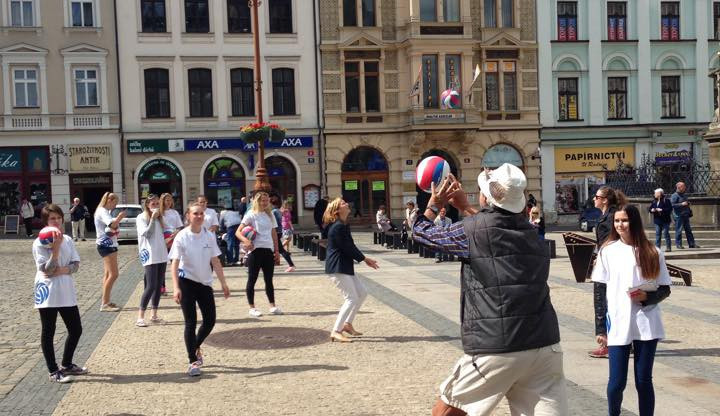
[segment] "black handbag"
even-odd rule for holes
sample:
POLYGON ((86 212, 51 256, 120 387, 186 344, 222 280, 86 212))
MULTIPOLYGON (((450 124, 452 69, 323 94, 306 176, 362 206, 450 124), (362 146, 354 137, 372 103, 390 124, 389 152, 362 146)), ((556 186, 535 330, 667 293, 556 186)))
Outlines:
POLYGON ((688 216, 689 218, 693 217, 693 213, 692 209, 689 208, 689 216, 688 216))

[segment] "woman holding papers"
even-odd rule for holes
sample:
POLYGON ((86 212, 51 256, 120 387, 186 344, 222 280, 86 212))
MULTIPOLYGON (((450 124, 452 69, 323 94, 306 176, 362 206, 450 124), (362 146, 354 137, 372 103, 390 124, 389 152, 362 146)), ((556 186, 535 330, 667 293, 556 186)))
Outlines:
POLYGON ((663 254, 647 238, 644 232, 640 211, 633 205, 620 206, 614 214, 613 225, 609 236, 600 249, 592 277, 598 295, 606 298, 606 310, 596 310, 596 327, 605 331, 597 331, 597 343, 609 348, 609 380, 607 388, 609 415, 620 415, 623 395, 627 379, 629 355, 632 347, 634 351, 635 386, 638 392, 639 416, 651 416, 654 411, 654 391, 652 381, 652 369, 658 341, 665 336, 659 308, 657 304, 669 296, 671 282, 663 254))

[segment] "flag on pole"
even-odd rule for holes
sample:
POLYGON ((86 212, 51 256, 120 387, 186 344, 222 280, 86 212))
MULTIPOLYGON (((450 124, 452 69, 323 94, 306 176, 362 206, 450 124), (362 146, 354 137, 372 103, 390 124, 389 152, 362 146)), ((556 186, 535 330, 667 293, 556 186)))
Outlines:
POLYGON ((479 77, 481 72, 479 64, 476 64, 476 68, 475 68, 473 80, 468 89, 468 94, 469 100, 472 100, 472 96, 473 88, 476 82, 479 77))
POLYGON ((413 85, 409 94, 409 98, 410 97, 416 96, 420 94, 420 87, 422 71, 422 65, 419 69, 416 79, 413 85))

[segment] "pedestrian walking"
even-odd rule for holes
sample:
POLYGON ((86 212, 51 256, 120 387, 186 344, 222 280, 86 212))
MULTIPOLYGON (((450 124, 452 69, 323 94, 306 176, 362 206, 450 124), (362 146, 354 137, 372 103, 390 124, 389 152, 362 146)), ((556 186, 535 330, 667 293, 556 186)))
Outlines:
POLYGON ((21 203, 20 210, 21 215, 23 219, 24 224, 27 237, 33 237, 32 223, 35 213, 32 203, 25 198, 23 198, 21 203))
POLYGON ((292 206, 289 201, 285 201, 282 208, 281 212, 282 216, 281 215, 282 234, 281 245, 289 255, 291 246, 294 230, 292 219, 292 206))
POLYGON ((685 249, 682 245, 682 234, 684 229, 689 248, 699 248, 695 241, 690 223, 690 219, 693 215, 687 195, 685 194, 686 190, 686 185, 683 181, 676 184, 676 191, 671 197, 671 202, 673 209, 673 214, 675 222, 675 240, 676 248, 681 249, 685 249))
MULTIPOLYGON (((77 306, 76 291, 72 275, 78 271, 80 258, 71 237, 65 235, 60 231, 55 231, 51 245, 44 245, 38 237, 33 243, 32 250, 36 266, 34 295, 35 307, 39 312, 41 323, 41 348, 49 373, 49 379, 53 382, 66 383, 72 381, 72 376, 86 374, 88 370, 73 363, 73 357, 82 332, 81 317, 77 306), (61 366, 57 365, 55 354, 54 338, 58 313, 63 318, 67 332, 61 366)), ((55 204, 48 204, 40 211, 43 225, 55 227, 59 230, 63 230, 63 210, 55 204)))
MULTIPOLYGON (((442 207, 439 211, 438 216, 435 218, 434 223, 435 225, 444 229, 448 229, 453 222, 450 218, 446 216, 446 208, 442 207)), ((435 256, 436 259, 435 262, 438 263, 442 262, 443 255, 440 251, 436 251, 435 256)))
POLYGON ((242 216, 239 212, 229 208, 221 213, 220 225, 220 229, 224 230, 224 238, 227 244, 226 265, 233 265, 239 262, 239 241, 235 235, 242 220, 242 216))
POLYGON ((216 309, 212 285, 213 281, 213 270, 220 281, 224 297, 228 299, 230 295, 230 290, 226 282, 222 266, 218 257, 221 253, 216 241, 215 234, 204 228, 205 213, 202 204, 196 202, 189 207, 186 216, 189 226, 180 231, 177 235, 170 252, 169 257, 172 261, 171 270, 174 286, 173 294, 175 302, 181 305, 185 324, 184 331, 184 339, 189 360, 188 375, 193 376, 199 376, 204 362, 201 346, 204 341, 211 332, 216 322, 216 309), (202 324, 197 329, 197 312, 195 308, 199 308, 202 316, 202 324))
POLYGON ((276 229, 278 241, 278 250, 280 255, 285 259, 288 264, 288 268, 284 271, 288 273, 295 271, 295 266, 290 253, 286 248, 285 242, 288 240, 284 238, 285 227, 288 227, 290 241, 292 238, 292 220, 290 208, 289 209, 290 204, 287 200, 281 210, 281 203, 279 197, 276 196, 271 199, 273 206, 272 212, 278 226, 276 229))
POLYGON ((73 205, 71 207, 69 211, 71 218, 72 237, 75 242, 77 242, 79 237, 82 241, 86 241, 85 234, 85 219, 89 214, 87 207, 83 204, 80 203, 80 199, 76 197, 73 201, 73 205))
POLYGON ((513 165, 506 163, 492 171, 485 171, 478 176, 480 211, 471 206, 460 183, 451 174, 436 190, 434 186, 427 207, 414 226, 414 239, 434 249, 457 255, 463 259, 461 294, 462 341, 464 353, 440 388, 440 396, 432 411, 433 416, 489 415, 505 396, 514 414, 533 415, 568 415, 568 410, 557 316, 551 302, 547 283, 550 263, 548 252, 537 236, 525 213, 525 190, 527 182, 524 173, 513 165), (447 229, 434 225, 433 220, 447 201, 465 215, 463 221, 455 223, 447 229))
MULTIPOLYGON (((593 200, 595 207, 601 210, 602 214, 595 228, 596 236, 596 253, 610 234, 613 228, 613 216, 618 207, 626 204, 626 198, 623 193, 607 186, 602 186, 596 190, 593 200)), ((608 358, 608 350, 606 346, 601 345, 597 348, 587 353, 591 358, 608 358)), ((594 299, 595 309, 606 307, 603 300, 595 295, 594 299)), ((596 335, 600 335, 605 334, 605 329, 596 327, 596 335)))
POLYGON ((665 195, 663 188, 659 188, 654 191, 654 199, 649 208, 649 212, 653 215, 653 219, 655 227, 655 232, 656 236, 655 241, 655 245, 659 250, 662 245, 662 237, 664 236, 666 240, 666 251, 671 252, 671 241, 669 232, 671 221, 671 214, 673 209, 672 204, 665 195))
POLYGON ((117 235, 120 221, 126 216, 126 211, 121 211, 114 219, 112 216, 112 211, 116 206, 118 202, 118 198, 116 194, 107 191, 102 197, 100 202, 94 213, 94 220, 96 232, 96 239, 97 251, 103 259, 104 273, 102 286, 101 311, 116 312, 120 310, 118 306, 110 301, 111 294, 113 286, 119 274, 117 261, 118 243, 117 235))
POLYGON ((320 232, 324 231, 323 230, 323 217, 329 202, 329 197, 326 195, 317 201, 314 207, 313 212, 314 220, 320 232))
POLYGON ((213 233, 217 232, 219 228, 219 220, 217 212, 213 209, 208 207, 208 201, 206 195, 199 195, 195 201, 203 207, 205 214, 205 220, 203 224, 204 227, 213 233))
MULTIPOLYGON (((177 233, 185 227, 184 222, 177 210, 174 207, 174 199, 171 193, 163 193, 160 198, 160 210, 164 227, 164 231, 163 233, 167 250, 169 250, 177 233)), ((165 274, 163 272, 160 291, 162 295, 166 293, 166 279, 165 274)))
POLYGON ((352 342, 352 339, 343 334, 347 333, 352 336, 362 336, 361 332, 356 331, 353 326, 354 319, 367 296, 367 291, 364 285, 354 273, 354 261, 363 262, 374 270, 379 267, 376 261, 363 255, 354 243, 349 226, 347 223, 351 208, 342 198, 337 198, 329 203, 323 217, 324 228, 327 240, 327 250, 325 264, 325 273, 329 275, 332 282, 340 291, 345 299, 338 314, 330 336, 331 341, 352 342))
POLYGON ((534 205, 530 210, 529 216, 529 220, 531 224, 537 230, 540 241, 545 241, 545 223, 540 208, 534 205))
POLYGON ((609 416, 619 416, 627 380, 629 354, 633 348, 635 384, 637 390, 640 416, 651 416, 654 412, 654 390, 652 380, 652 369, 658 341, 665 337, 659 303, 670 295, 671 281, 663 253, 649 242, 645 234, 640 212, 634 204, 619 207, 614 216, 614 226, 609 237, 600 250, 591 278, 595 283, 596 296, 606 300, 607 308, 595 310, 596 326, 609 328, 606 334, 597 336, 598 343, 609 348, 609 379, 607 387, 609 416))
POLYGON ((255 286, 261 269, 265 284, 265 290, 270 306, 269 313, 275 315, 282 315, 282 310, 275 304, 273 277, 275 264, 279 264, 279 248, 278 237, 276 229, 278 225, 272 211, 268 193, 258 191, 253 198, 251 207, 245 215, 236 234, 237 238, 241 241, 245 250, 249 252, 247 261, 248 267, 248 279, 246 287, 247 298, 249 305, 249 316, 254 317, 261 317, 262 313, 255 305, 255 286), (255 230, 256 236, 254 240, 247 239, 241 232, 244 226, 250 226, 255 230))
POLYGON ((168 252, 164 236, 165 225, 160 207, 160 200, 155 194, 150 194, 143 202, 143 212, 136 217, 136 224, 139 255, 140 261, 144 268, 144 290, 141 298, 136 327, 147 327, 145 315, 148 304, 151 303, 151 315, 150 322, 154 324, 160 324, 164 322, 157 316, 162 284, 164 280, 168 258, 168 252))

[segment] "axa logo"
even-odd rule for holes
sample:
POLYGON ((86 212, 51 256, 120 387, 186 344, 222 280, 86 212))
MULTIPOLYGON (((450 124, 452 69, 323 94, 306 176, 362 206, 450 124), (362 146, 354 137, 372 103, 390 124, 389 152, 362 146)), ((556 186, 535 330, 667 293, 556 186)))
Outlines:
POLYGON ((284 138, 281 144, 281 147, 291 147, 302 146, 302 141, 300 137, 296 137, 298 138, 284 138))
POLYGON ((202 140, 198 142, 196 149, 201 150, 215 149, 219 149, 220 148, 219 144, 217 140, 202 140))

